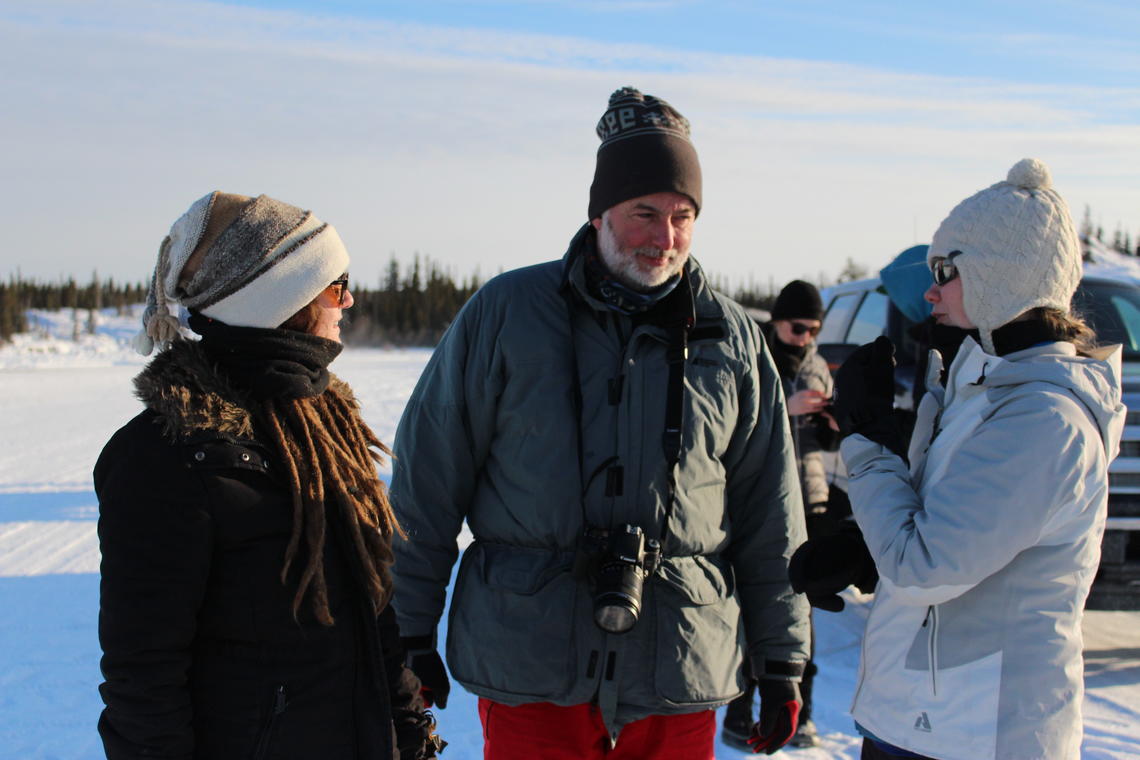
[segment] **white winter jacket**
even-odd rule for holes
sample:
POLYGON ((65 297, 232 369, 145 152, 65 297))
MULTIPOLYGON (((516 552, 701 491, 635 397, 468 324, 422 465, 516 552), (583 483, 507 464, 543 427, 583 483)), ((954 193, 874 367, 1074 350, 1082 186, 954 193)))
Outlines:
POLYGON ((1083 686, 1081 618, 1085 600, 1098 564, 1107 503, 1107 466, 1117 452, 1125 414, 1121 401, 1119 346, 1097 358, 1078 357, 1071 343, 1048 343, 997 358, 967 337, 950 369, 945 390, 936 381, 942 362, 932 356, 930 390, 920 406, 908 467, 899 456, 857 434, 842 442, 854 514, 881 574, 865 633, 859 680, 851 712, 858 723, 882 740, 917 753, 945 760, 1072 758, 1079 756, 1083 686))

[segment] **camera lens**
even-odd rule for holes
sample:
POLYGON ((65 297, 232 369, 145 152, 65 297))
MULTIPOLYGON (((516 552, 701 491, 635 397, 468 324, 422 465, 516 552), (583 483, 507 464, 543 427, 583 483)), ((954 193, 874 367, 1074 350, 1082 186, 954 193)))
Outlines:
POLYGON ((625 600, 614 600, 616 603, 606 603, 606 600, 600 598, 595 601, 595 622, 602 629, 610 633, 624 633, 631 629, 637 621, 637 613, 625 600))
MULTIPOLYGON (((641 609, 643 586, 647 573, 643 564, 646 558, 646 540, 640 527, 626 524, 609 534, 594 576, 594 618, 597 625, 607 633, 620 634, 629 631, 637 622, 641 609)), ((650 541, 656 558, 659 549, 656 541, 650 541)))
POLYGON ((642 590, 644 575, 641 567, 615 558, 603 565, 600 571, 594 601, 594 611, 595 621, 598 626, 609 633, 624 633, 631 629, 637 621, 640 613, 642 590))

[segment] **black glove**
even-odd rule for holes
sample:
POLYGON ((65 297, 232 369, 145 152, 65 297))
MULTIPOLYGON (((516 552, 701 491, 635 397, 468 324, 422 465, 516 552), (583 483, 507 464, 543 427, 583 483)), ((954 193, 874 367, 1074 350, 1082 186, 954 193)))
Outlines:
POLYGON ((893 405, 895 389, 894 376, 894 346, 886 336, 879 336, 873 343, 862 345, 851 354, 836 373, 831 411, 840 429, 839 435, 842 439, 853 433, 858 433, 888 448, 898 455, 905 458, 905 445, 894 416, 893 405))
POLYGON ((810 604, 814 607, 833 612, 841 611, 845 605, 837 593, 852 584, 867 594, 873 591, 878 580, 878 572, 861 532, 854 522, 846 521, 836 534, 810 539, 796 550, 789 563, 789 576, 793 590, 798 593, 806 593, 810 604))
POLYGON ((401 642, 405 650, 405 664, 418 677, 422 684, 422 694, 427 707, 437 706, 440 710, 446 708, 450 685, 444 664, 435 646, 434 635, 401 637, 401 642))
POLYGON ((797 683, 791 681, 760 678, 757 685, 760 698, 760 713, 758 722, 754 724, 749 742, 755 753, 773 754, 791 740, 796 731, 802 703, 797 683))
POLYGON ((426 760, 437 757, 448 744, 435 733, 436 723, 431 712, 427 710, 420 712, 408 710, 395 711, 393 718, 396 734, 400 760, 426 760))

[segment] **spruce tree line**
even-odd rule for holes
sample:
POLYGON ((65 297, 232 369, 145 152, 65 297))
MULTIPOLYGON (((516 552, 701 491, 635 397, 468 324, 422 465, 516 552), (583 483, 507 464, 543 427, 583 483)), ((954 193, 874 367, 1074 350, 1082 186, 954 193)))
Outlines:
MULTIPOLYGON (((410 265, 403 265, 392 255, 377 288, 353 279, 350 285, 355 304, 347 313, 342 333, 346 344, 364 346, 434 346, 459 310, 482 284, 478 271, 459 281, 436 262, 416 254, 410 265)), ((100 279, 96 272, 88 283, 81 285, 72 277, 54 282, 37 281, 13 274, 6 283, 0 280, 0 343, 7 341, 14 334, 28 329, 25 313, 29 309, 57 310, 62 308, 85 309, 92 315, 99 309, 110 307, 123 314, 130 305, 145 302, 147 285, 143 283, 118 283, 111 279, 100 279)), ((763 287, 753 280, 743 283, 713 273, 710 277, 711 286, 747 307, 770 310, 783 283, 770 279, 763 287)), ((1084 239, 1095 238, 1105 243, 1103 228, 1093 224, 1091 211, 1087 206, 1079 232, 1084 239)), ((1109 246, 1123 253, 1140 256, 1140 244, 1133 250, 1130 236, 1118 228, 1109 246)), ((834 281, 840 282, 870 276, 866 268, 849 259, 834 281)), ((821 288, 831 283, 822 272, 816 284, 821 288)), ((88 329, 94 328, 94 320, 91 316, 88 329)))
POLYGON ((411 265, 403 271, 394 254, 390 259, 379 287, 371 288, 363 283, 352 281, 349 286, 354 299, 354 306, 346 312, 341 334, 347 345, 434 346, 459 310, 481 285, 478 272, 459 283, 435 262, 416 254, 411 265))
POLYGON ((13 334, 27 330, 26 311, 30 309, 57 310, 62 308, 85 309, 93 312, 106 307, 115 308, 121 315, 132 304, 144 302, 146 294, 146 286, 141 283, 117 283, 112 278, 102 279, 95 273, 87 284, 79 284, 73 276, 52 283, 26 278, 18 274, 10 276, 7 283, 0 282, 0 342, 9 340, 13 334))
POLYGON ((14 280, 7 283, 0 282, 0 343, 7 341, 14 334, 28 330, 25 315, 25 311, 18 296, 18 289, 14 280))

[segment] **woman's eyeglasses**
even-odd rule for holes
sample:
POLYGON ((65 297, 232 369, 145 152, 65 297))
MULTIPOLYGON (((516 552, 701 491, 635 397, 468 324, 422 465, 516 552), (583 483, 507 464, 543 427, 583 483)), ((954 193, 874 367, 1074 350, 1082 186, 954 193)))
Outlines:
POLYGON ((943 286, 957 278, 959 274, 957 267, 949 258, 938 258, 933 261, 931 269, 934 282, 939 286, 943 286))
POLYGON ((793 334, 798 335, 802 335, 809 332, 813 337, 817 335, 821 329, 821 325, 809 325, 799 322, 793 322, 790 323, 790 328, 793 334))
POLYGON ((330 283, 328 287, 333 289, 333 293, 337 300, 338 307, 343 307, 349 290, 349 278, 347 273, 330 283))

